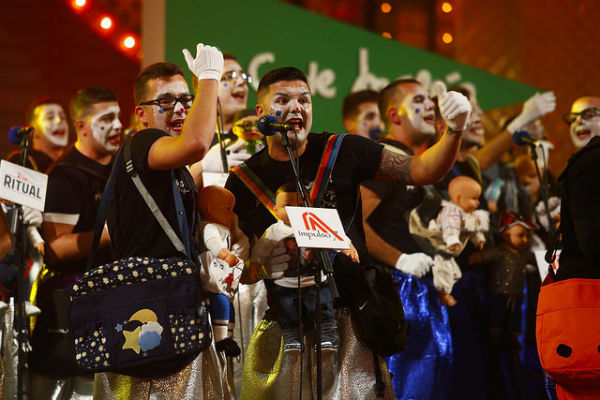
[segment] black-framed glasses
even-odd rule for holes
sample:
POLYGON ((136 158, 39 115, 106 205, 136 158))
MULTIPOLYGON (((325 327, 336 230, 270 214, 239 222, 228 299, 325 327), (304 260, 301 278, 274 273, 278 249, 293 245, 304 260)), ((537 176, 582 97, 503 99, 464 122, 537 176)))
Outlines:
POLYGON ((167 95, 156 99, 145 101, 140 103, 140 105, 157 105, 165 110, 173 110, 177 102, 181 103, 186 110, 189 110, 191 107, 194 99, 194 95, 185 95, 178 97, 167 95))
POLYGON ((243 72, 233 71, 230 71, 223 73, 221 77, 221 81, 238 80, 236 79, 240 78, 248 83, 252 83, 252 76, 243 72))
POLYGON ((563 119, 567 125, 571 125, 572 123, 576 121, 577 117, 581 116, 582 119, 587 120, 591 119, 597 116, 600 116, 600 109, 595 107, 584 109, 583 111, 576 113, 567 113, 562 116, 563 119))
POLYGON ((240 128, 247 132, 253 131, 257 131, 258 129, 258 123, 257 121, 245 120, 247 121, 243 121, 237 122, 233 125, 240 128))

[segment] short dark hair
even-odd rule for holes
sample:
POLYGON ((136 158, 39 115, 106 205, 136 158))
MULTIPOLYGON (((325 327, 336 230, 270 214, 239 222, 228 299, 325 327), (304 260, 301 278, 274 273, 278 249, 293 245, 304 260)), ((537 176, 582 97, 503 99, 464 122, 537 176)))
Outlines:
POLYGON ((343 101, 342 111, 342 115, 343 119, 355 117, 358 112, 358 107, 362 104, 368 102, 373 102, 378 104, 379 99, 379 95, 377 91, 371 90, 362 90, 355 92, 351 93, 346 96, 343 101))
POLYGON ((282 193, 296 193, 298 192, 298 188, 296 182, 289 182, 282 184, 277 190, 275 195, 276 199, 278 195, 282 193))
POLYGON ((398 86, 406 84, 422 84, 418 80, 411 78, 406 78, 402 79, 399 79, 388 84, 379 94, 379 100, 378 107, 380 112, 381 118, 386 124, 388 123, 387 110, 390 104, 395 99, 397 92, 396 90, 398 86))
POLYGON ((141 71, 136 78, 134 89, 134 96, 136 105, 148 99, 146 98, 148 89, 147 84, 150 80, 161 78, 168 78, 177 75, 184 77, 183 70, 175 64, 167 62, 158 62, 150 65, 141 71))
POLYGON ((37 99, 30 103, 26 110, 26 123, 30 126, 35 118, 36 111, 39 107, 45 105, 52 104, 56 104, 62 107, 59 101, 55 99, 48 96, 44 96, 37 99))
POLYGON ((262 77, 258 86, 257 95, 258 99, 258 103, 262 103, 263 98, 268 92, 271 85, 278 82, 283 81, 294 81, 299 80, 305 82, 308 87, 308 82, 306 77, 304 73, 298 69, 294 67, 282 67, 270 71, 262 77))
POLYGON ((79 90, 73 97, 70 102, 70 112, 72 123, 87 115, 93 105, 102 102, 117 102, 117 95, 112 91, 102 88, 85 88, 79 90))
POLYGON ((233 54, 229 52, 222 52, 223 56, 223 59, 226 60, 230 59, 231 60, 238 61, 237 57, 233 54))
POLYGON ((448 87, 448 91, 453 91, 458 92, 462 94, 470 100, 471 99, 473 94, 472 94, 470 90, 463 86, 457 85, 458 86, 453 86, 449 88, 448 87))

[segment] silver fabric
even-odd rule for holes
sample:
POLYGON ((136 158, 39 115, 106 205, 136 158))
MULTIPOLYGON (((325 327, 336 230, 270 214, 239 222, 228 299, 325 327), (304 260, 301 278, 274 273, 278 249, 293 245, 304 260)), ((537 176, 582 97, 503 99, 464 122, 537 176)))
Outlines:
MULTIPOLYGON (((281 330, 277 323, 263 320, 257 326, 249 348, 243 372, 241 394, 240 398, 246 400, 279 399, 295 399, 299 398, 300 368, 300 351, 284 352, 281 337, 281 330)), ((376 399, 375 384, 375 372, 373 354, 365 345, 358 341, 351 322, 349 309, 338 310, 337 318, 340 347, 338 351, 323 351, 322 360, 322 393, 324 399, 345 400, 376 399)), ((311 400, 316 398, 316 361, 312 338, 308 335, 305 339, 306 350, 303 354, 302 383, 302 399, 311 400)), ((385 387, 384 399, 391 400, 395 398, 387 366, 381 357, 377 357, 385 387)))
POLYGON ((94 380, 90 377, 72 377, 60 379, 30 371, 30 378, 29 388, 31 400, 92 400, 94 380))
POLYGON ((9 299, 8 307, 4 308, 3 314, 1 352, 3 371, 3 378, 2 399, 12 399, 17 397, 17 361, 18 347, 14 329, 14 317, 15 311, 14 298, 9 299))
POLYGON ((236 325, 234 329, 234 339, 240 346, 242 350, 242 354, 239 360, 235 359, 232 362, 233 377, 236 393, 240 393, 243 364, 247 350, 255 328, 258 323, 262 318, 267 308, 266 288, 262 280, 253 284, 249 285, 240 284, 238 291, 234 300, 234 305, 236 316, 236 325))
POLYGON ((163 378, 145 379, 111 373, 99 373, 95 374, 94 393, 94 400, 126 400, 130 399, 143 400, 169 400, 173 399, 184 400, 202 400, 233 399, 227 381, 227 374, 224 359, 215 351, 214 342, 210 347, 201 353, 193 362, 177 373, 163 378))

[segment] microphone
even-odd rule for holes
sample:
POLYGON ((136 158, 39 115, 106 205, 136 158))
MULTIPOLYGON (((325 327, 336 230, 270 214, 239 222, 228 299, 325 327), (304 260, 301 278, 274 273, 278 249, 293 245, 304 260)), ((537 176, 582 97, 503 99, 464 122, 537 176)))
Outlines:
POLYGON ((8 134, 8 138, 10 143, 15 144, 20 144, 24 136, 27 136, 33 132, 34 128, 30 126, 13 126, 9 129, 8 134))
POLYGON ((537 141, 535 141, 527 131, 523 130, 520 130, 513 133, 512 137, 514 142, 519 146, 523 146, 528 145, 537 146, 537 141))
POLYGON ((297 124, 281 123, 276 117, 272 115, 264 115, 258 119, 258 130, 265 136, 271 136, 278 132, 284 133, 288 131, 292 131, 296 130, 297 124))

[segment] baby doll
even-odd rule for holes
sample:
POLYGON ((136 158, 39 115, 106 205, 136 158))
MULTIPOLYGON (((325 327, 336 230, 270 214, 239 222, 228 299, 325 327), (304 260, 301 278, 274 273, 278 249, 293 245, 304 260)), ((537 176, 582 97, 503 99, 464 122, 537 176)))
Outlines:
POLYGON ((484 231, 487 231, 488 222, 487 213, 482 210, 476 211, 481 193, 481 187, 478 182, 468 176, 458 176, 450 181, 448 188, 450 202, 442 200, 442 207, 436 218, 430 221, 428 228, 424 228, 415 209, 411 212, 410 221, 410 232, 427 238, 435 249, 434 262, 432 269, 434 285, 438 292, 441 303, 448 306, 454 306, 457 300, 450 294, 454 285, 462 275, 454 257, 460 254, 470 239, 477 248, 482 249, 485 242, 484 231))
MULTIPOLYGON (((274 209, 279 221, 267 228, 265 232, 253 248, 252 262, 261 264, 271 252, 274 246, 282 240, 292 259, 289 263, 290 268, 285 271, 272 274, 265 282, 268 296, 269 306, 275 313, 275 318, 281 327, 284 344, 284 351, 301 350, 301 338, 299 334, 298 303, 298 276, 300 272, 297 267, 297 263, 301 268, 300 285, 302 292, 301 299, 303 307, 303 314, 309 322, 314 320, 316 305, 316 290, 320 291, 321 313, 321 347, 326 350, 336 350, 338 346, 338 338, 333 306, 333 299, 328 286, 323 284, 319 287, 315 286, 314 272, 318 267, 314 261, 314 251, 300 248, 300 258, 298 258, 298 249, 285 207, 298 205, 296 183, 289 183, 281 186, 276 193, 276 203, 274 209)), ((350 249, 343 252, 358 263, 358 255, 355 248, 351 245, 350 249)), ((325 282, 325 276, 321 271, 321 280, 325 282)))
POLYGON ((227 356, 234 357, 240 355, 240 349, 231 337, 235 315, 231 301, 236 292, 244 264, 244 260, 248 258, 249 252, 249 242, 247 237, 242 233, 237 224, 237 219, 233 210, 235 199, 232 193, 220 186, 207 186, 200 190, 197 197, 196 205, 202 219, 196 232, 196 241, 206 250, 201 255, 203 267, 201 275, 209 293, 210 303, 209 307, 217 351, 224 351, 227 356))

